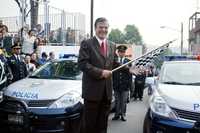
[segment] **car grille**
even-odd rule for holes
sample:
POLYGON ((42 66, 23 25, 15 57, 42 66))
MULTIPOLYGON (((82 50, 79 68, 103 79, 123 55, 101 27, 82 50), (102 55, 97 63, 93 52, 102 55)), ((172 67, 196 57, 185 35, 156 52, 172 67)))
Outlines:
POLYGON ((56 100, 29 100, 31 101, 27 101, 28 108, 29 107, 47 107, 55 101, 56 100))
MULTIPOLYGON (((47 107, 55 101, 56 100, 23 100, 27 105, 29 107, 47 107)), ((17 99, 12 97, 6 96, 3 97, 6 99, 11 100, 15 100, 17 99)))
POLYGON ((181 119, 191 120, 194 121, 200 121, 200 113, 188 111, 178 109, 174 108, 172 108, 177 114, 181 119))

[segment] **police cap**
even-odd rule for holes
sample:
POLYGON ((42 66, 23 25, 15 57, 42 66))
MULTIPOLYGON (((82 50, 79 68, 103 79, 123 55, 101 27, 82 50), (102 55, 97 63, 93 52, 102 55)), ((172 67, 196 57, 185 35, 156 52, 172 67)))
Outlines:
POLYGON ((123 45, 119 45, 117 48, 119 52, 125 52, 127 50, 127 46, 123 45))
POLYGON ((14 43, 14 46, 13 44, 11 48, 14 49, 21 49, 21 47, 20 43, 14 43))

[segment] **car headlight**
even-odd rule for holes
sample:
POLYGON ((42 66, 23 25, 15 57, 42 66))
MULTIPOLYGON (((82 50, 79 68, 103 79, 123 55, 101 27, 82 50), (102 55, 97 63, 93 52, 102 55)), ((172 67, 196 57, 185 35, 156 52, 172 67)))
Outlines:
POLYGON ((74 105, 80 102, 83 103, 83 100, 78 92, 74 91, 72 91, 65 94, 65 95, 60 98, 51 105, 48 107, 52 109, 61 108, 66 108, 74 105))
POLYGON ((168 117, 168 118, 177 119, 177 116, 176 115, 167 104, 165 100, 160 96, 153 96, 150 102, 150 107, 153 113, 155 113, 161 116, 168 117))

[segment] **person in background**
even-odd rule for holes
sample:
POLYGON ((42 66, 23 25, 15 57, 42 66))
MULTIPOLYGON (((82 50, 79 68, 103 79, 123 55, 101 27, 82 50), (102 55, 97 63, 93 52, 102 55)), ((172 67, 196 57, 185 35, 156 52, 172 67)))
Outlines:
POLYGON ((3 34, 0 30, 0 47, 3 47, 3 34))
MULTIPOLYGON (((126 117, 125 119, 126 113, 127 101, 130 89, 131 89, 132 85, 132 75, 129 71, 129 67, 131 67, 132 66, 127 66, 113 73, 113 85, 115 100, 116 107, 116 111, 114 117, 113 116, 112 120, 116 120, 120 119, 120 115, 122 121, 126 121, 126 117)), ((117 47, 118 51, 118 63, 121 65, 126 63, 130 61, 129 59, 125 57, 125 55, 127 47, 125 45, 121 45, 117 47)))
POLYGON ((3 26, 3 20, 0 20, 0 28, 4 27, 3 26))
POLYGON ((49 37, 49 42, 52 43, 56 43, 57 41, 57 39, 55 35, 55 31, 51 31, 49 37))
POLYGON ((4 24, 2 28, 3 38, 3 46, 2 46, 4 50, 5 48, 6 54, 10 56, 12 53, 12 47, 11 49, 13 42, 12 37, 8 35, 8 27, 5 25, 4 24))
POLYGON ((21 52, 21 47, 19 43, 17 43, 12 46, 13 52, 12 56, 8 59, 8 64, 11 69, 13 77, 12 82, 14 82, 24 78, 28 75, 28 70, 27 72, 26 66, 20 54, 21 52))
POLYGON ((36 42, 35 44, 36 39, 35 35, 34 31, 35 32, 34 30, 30 30, 28 33, 28 37, 25 37, 23 41, 22 49, 22 53, 26 55, 27 54, 31 55, 31 54, 35 52, 37 47, 36 46, 36 42))
MULTIPOLYGON (((146 73, 146 77, 153 77, 153 67, 154 66, 150 65, 148 67, 147 65, 146 73)), ((148 95, 151 95, 153 91, 152 89, 152 85, 148 83, 146 83, 146 84, 148 88, 148 95)))
POLYGON ((49 56, 45 53, 47 52, 43 52, 41 56, 41 57, 38 62, 40 66, 41 65, 45 64, 48 60, 47 61, 48 57, 49 56))
POLYGON ((44 38, 44 30, 42 29, 42 25, 41 24, 37 24, 36 27, 36 37, 39 38, 44 38))
POLYGON ((38 68, 40 64, 38 62, 38 57, 36 53, 35 52, 31 54, 31 58, 30 62, 36 66, 36 68, 38 68))
POLYGON ((135 77, 136 75, 135 80, 135 85, 134 96, 134 100, 137 100, 138 97, 141 102, 143 98, 143 93, 145 85, 146 73, 146 72, 143 66, 139 66, 137 69, 136 73, 135 71, 135 77))
POLYGON ((55 55, 53 51, 49 53, 49 57, 48 61, 51 61, 55 59, 55 55))
POLYGON ((62 42, 62 28, 58 28, 57 32, 57 36, 56 39, 57 37, 57 42, 60 43, 62 42))
POLYGON ((18 35, 22 40, 21 39, 22 43, 26 37, 27 38, 30 36, 28 34, 29 30, 28 26, 23 26, 25 27, 22 27, 18 33, 18 35))
POLYGON ((3 25, 2 28, 2 32, 4 36, 4 37, 8 36, 8 27, 5 25, 3 25))
POLYGON ((30 62, 31 60, 31 59, 30 55, 26 55, 25 58, 25 62, 27 70, 29 74, 36 70, 36 66, 34 64, 30 62))

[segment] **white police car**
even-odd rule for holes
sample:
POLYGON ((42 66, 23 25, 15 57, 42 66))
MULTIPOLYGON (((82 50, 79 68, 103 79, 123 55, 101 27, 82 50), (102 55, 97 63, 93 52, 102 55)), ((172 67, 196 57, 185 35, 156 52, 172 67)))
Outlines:
POLYGON ((150 105, 144 121, 143 132, 146 133, 200 133, 200 61, 186 60, 186 57, 180 57, 181 61, 165 61, 162 67, 157 81, 156 82, 156 88, 153 94, 150 99, 150 105))
POLYGON ((83 101, 81 97, 81 80, 82 74, 79 70, 77 65, 77 61, 70 59, 59 59, 45 64, 28 77, 12 84, 7 87, 4 91, 4 100, 0 104, 0 132, 14 131, 15 132, 32 132, 36 133, 55 132, 64 132, 77 133, 80 129, 80 125, 82 109, 83 101))

